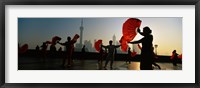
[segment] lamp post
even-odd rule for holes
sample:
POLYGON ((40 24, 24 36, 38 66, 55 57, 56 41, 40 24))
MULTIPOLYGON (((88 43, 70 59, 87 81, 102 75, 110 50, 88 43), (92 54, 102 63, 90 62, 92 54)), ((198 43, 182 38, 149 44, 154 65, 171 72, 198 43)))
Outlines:
POLYGON ((155 49, 155 53, 157 56, 157 49, 158 45, 156 44, 154 45, 155 49))

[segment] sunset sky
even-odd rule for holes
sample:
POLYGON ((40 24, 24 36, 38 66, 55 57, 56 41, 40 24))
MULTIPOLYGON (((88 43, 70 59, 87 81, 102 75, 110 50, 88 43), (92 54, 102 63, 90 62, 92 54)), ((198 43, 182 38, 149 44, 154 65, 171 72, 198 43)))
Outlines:
MULTIPOLYGON (((73 37, 75 34, 79 34, 80 32, 81 18, 18 18, 18 40, 20 45, 22 45, 26 43, 29 45, 29 49, 34 49, 37 45, 41 46, 42 42, 50 40, 54 36, 58 36, 62 38, 63 39, 59 42, 64 42, 66 41, 68 36, 69 36, 73 37)), ((146 17, 140 18, 142 17, 136 17, 141 20, 142 20, 142 22, 140 27, 141 31, 143 27, 148 26, 152 31, 152 35, 154 36, 153 45, 157 44, 158 46, 157 50, 159 55, 171 55, 171 53, 175 48, 177 51, 177 53, 181 54, 182 52, 182 18, 180 17, 168 17, 164 18, 156 17, 146 17)), ((83 25, 84 29, 83 34, 83 41, 86 40, 91 40, 93 45, 93 42, 95 38, 97 40, 102 38, 104 46, 108 44, 109 40, 112 40, 113 35, 115 35, 118 42, 122 35, 122 29, 123 23, 129 18, 113 18, 107 17, 109 18, 83 18, 83 25)), ((142 38, 142 36, 138 34, 133 41, 138 40, 142 38)), ((55 47, 61 47, 58 43, 55 47)), ((78 42, 76 43, 79 43, 79 39, 78 42)))

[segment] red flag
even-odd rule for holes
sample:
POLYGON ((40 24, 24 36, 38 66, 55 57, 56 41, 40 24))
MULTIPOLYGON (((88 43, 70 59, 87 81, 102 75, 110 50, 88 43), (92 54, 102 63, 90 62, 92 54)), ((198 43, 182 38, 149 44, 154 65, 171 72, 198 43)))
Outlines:
POLYGON ((182 54, 181 54, 177 57, 180 59, 182 59, 182 54))
POLYGON ((100 45, 102 44, 102 40, 97 40, 99 41, 95 42, 95 46, 94 46, 97 51, 99 52, 100 50, 100 45))
POLYGON ((121 43, 121 50, 125 52, 126 52, 128 47, 127 42, 124 38, 123 36, 122 36, 119 42, 121 43))
POLYGON ((59 41, 62 39, 60 37, 56 36, 55 35, 52 39, 52 44, 56 44, 58 40, 59 41))
POLYGON ((171 59, 175 58, 174 57, 174 55, 173 52, 170 58, 171 59))
POLYGON ((131 57, 135 57, 137 53, 137 51, 136 53, 135 51, 131 53, 131 57))
POLYGON ((72 41, 77 41, 77 40, 80 36, 77 34, 73 37, 72 41))
POLYGON ((141 22, 142 21, 136 18, 130 18, 123 24, 123 28, 122 32, 125 40, 128 42, 132 41, 135 37, 137 33, 136 31, 139 26, 140 28, 141 22))
POLYGON ((52 42, 50 41, 46 41, 47 44, 52 44, 52 42))
POLYGON ((23 46, 19 48, 19 53, 21 54, 25 53, 28 49, 28 44, 24 44, 23 46))
POLYGON ((126 46, 128 46, 127 43, 128 42, 132 41, 135 37, 137 33, 136 31, 138 27, 139 28, 141 24, 141 20, 140 20, 136 18, 130 18, 123 24, 123 28, 122 31, 123 35, 120 41, 122 41, 119 43, 124 43, 120 45, 123 45, 121 47, 122 51, 126 51, 127 50, 126 46))

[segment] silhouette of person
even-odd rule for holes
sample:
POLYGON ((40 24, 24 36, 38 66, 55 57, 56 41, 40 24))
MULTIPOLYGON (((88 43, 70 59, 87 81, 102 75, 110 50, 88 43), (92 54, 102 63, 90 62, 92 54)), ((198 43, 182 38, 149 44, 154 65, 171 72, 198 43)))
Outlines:
POLYGON ((36 51, 39 51, 39 46, 37 45, 36 47, 36 51))
POLYGON ((106 68, 109 61, 110 60, 111 61, 110 65, 110 69, 114 68, 112 67, 114 59, 115 50, 117 50, 114 48, 118 48, 122 45, 112 45, 112 42, 114 41, 110 40, 109 43, 110 44, 106 46, 102 45, 101 45, 103 48, 108 49, 108 54, 106 58, 106 62, 104 68, 106 68))
POLYGON ((60 52, 62 52, 62 48, 61 47, 57 50, 60 52))
POLYGON ((84 45, 81 50, 81 61, 82 65, 84 65, 84 61, 85 53, 86 52, 85 49, 85 45, 84 45))
POLYGON ((84 45, 81 50, 82 53, 85 53, 85 45, 84 45))
POLYGON ((70 38, 68 35, 67 40, 65 43, 61 43, 58 41, 59 44, 65 46, 66 49, 66 59, 64 59, 63 60, 62 66, 65 67, 66 65, 65 66, 66 62, 66 60, 67 58, 67 66, 70 67, 71 66, 73 62, 72 61, 72 56, 74 49, 74 45, 76 42, 77 41, 73 41, 72 42, 71 37, 70 38))
POLYGON ((173 50, 172 54, 173 54, 172 60, 173 66, 177 66, 178 54, 177 55, 176 50, 173 50))
POLYGON ((126 64, 128 61, 130 65, 131 62, 131 57, 132 59, 131 52, 130 48, 131 49, 129 46, 128 51, 128 53, 126 61, 126 64))
POLYGON ((140 69, 143 70, 152 70, 153 68, 152 69, 153 57, 153 48, 152 50, 153 43, 152 45, 153 39, 153 35, 151 35, 151 31, 152 32, 150 28, 149 27, 145 27, 144 26, 143 31, 142 33, 139 28, 138 28, 137 32, 143 36, 144 36, 143 38, 137 41, 130 42, 128 43, 135 44, 142 43, 141 56, 140 69))
POLYGON ((40 49, 38 45, 37 45, 35 49, 36 51, 35 55, 36 54, 35 56, 38 57, 39 57, 40 50, 39 52, 40 49))
POLYGON ((98 59, 99 68, 101 71, 103 63, 103 59, 106 58, 106 50, 103 50, 103 47, 101 45, 100 50, 99 52, 100 56, 98 59))
POLYGON ((54 58, 56 53, 56 49, 55 45, 51 44, 50 47, 50 54, 52 58, 54 58))
POLYGON ((43 42, 42 47, 41 45, 42 50, 41 48, 43 60, 44 64, 46 61, 46 56, 47 52, 46 52, 48 45, 46 42, 43 42))
POLYGON ((62 48, 61 47, 58 49, 57 56, 62 57, 63 56, 62 53, 62 48))

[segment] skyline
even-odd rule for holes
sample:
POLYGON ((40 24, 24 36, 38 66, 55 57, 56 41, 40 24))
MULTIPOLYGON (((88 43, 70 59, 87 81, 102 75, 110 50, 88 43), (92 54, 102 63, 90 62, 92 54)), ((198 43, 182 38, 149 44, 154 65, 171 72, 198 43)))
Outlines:
MULTIPOLYGON (((20 44, 22 45, 26 43, 29 45, 29 49, 34 49, 37 45, 41 46, 42 42, 50 40, 54 36, 58 36, 62 38, 60 42, 64 42, 67 40, 67 36, 73 37, 75 34, 79 34, 80 32, 81 20, 82 18, 18 18, 18 39, 20 44)), ((177 53, 181 54, 182 52, 182 18, 178 17, 165 17, 167 18, 159 17, 149 17, 151 18, 145 17, 136 17, 142 20, 142 21, 140 29, 142 30, 143 27, 148 26, 151 28, 153 36, 154 36, 153 45, 157 44, 158 46, 157 50, 159 55, 171 55, 171 53, 175 48, 177 51, 177 53)), ((94 42, 93 41, 95 40, 102 39, 104 45, 108 45, 108 41, 113 39, 112 38, 114 34, 116 36, 116 40, 119 41, 122 35, 122 29, 123 23, 129 18, 83 18, 83 24, 84 29, 83 34, 83 44, 85 40, 91 41, 93 47, 94 42)), ((138 34, 135 38, 134 40, 138 40, 138 39, 142 38, 142 36, 138 34)), ((57 43, 57 49, 61 47, 63 47, 58 44, 57 43)), ((78 38, 77 43, 79 43, 79 39, 78 38)))

